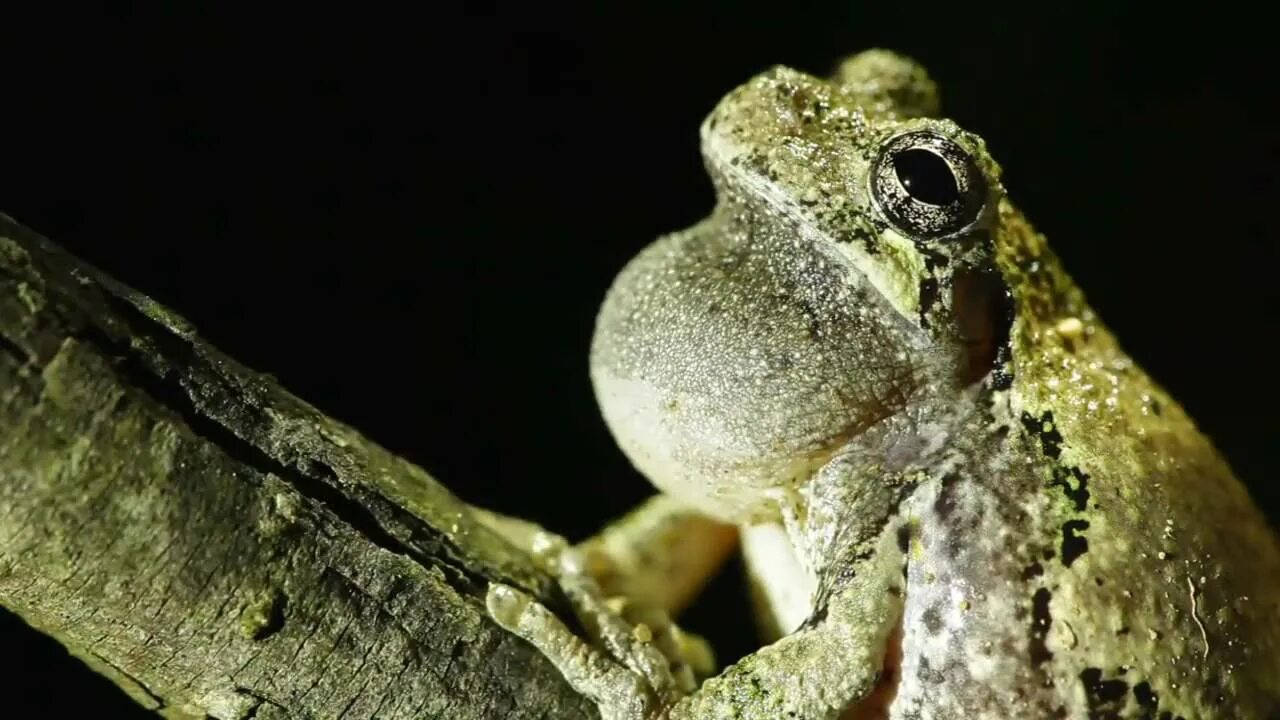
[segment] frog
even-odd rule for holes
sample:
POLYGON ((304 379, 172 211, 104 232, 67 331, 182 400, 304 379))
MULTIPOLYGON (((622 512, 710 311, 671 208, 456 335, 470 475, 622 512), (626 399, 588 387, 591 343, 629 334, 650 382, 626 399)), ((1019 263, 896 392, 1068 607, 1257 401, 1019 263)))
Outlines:
POLYGON ((590 378, 604 423, 623 455, 656 491, 634 511, 578 543, 527 521, 490 514, 484 517, 556 577, 575 612, 565 619, 515 587, 494 582, 485 600, 489 617, 536 648, 608 720, 891 718, 897 720, 1044 718, 1179 720, 1267 720, 1280 714, 1280 539, 1223 454, 1176 399, 1127 353, 1040 232, 1018 208, 984 139, 941 113, 940 87, 920 61, 894 50, 873 47, 843 57, 825 76, 775 64, 724 94, 699 127, 701 153, 716 199, 705 219, 653 239, 619 270, 599 307, 590 348, 590 378), (759 649, 718 670, 711 647, 674 621, 730 552, 741 550, 763 637, 759 649))

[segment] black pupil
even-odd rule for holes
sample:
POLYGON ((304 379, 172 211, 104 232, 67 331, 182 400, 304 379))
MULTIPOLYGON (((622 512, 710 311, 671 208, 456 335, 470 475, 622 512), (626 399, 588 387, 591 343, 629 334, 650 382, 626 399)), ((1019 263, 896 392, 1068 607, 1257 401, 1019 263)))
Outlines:
POLYGON ((956 180, 948 163, 935 153, 925 149, 913 148, 896 153, 893 161, 896 173, 903 187, 911 197, 921 202, 939 206, 949 205, 960 199, 960 192, 956 180))

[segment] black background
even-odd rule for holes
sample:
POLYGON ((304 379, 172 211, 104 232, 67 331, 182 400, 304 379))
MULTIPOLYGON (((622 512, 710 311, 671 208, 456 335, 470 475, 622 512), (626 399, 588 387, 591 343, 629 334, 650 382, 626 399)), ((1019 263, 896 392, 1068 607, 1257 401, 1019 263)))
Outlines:
MULTIPOLYGON (((216 345, 433 473, 469 501, 524 515, 578 538, 648 494, 648 487, 618 453, 597 414, 585 366, 594 311, 614 272, 650 238, 698 220, 713 200, 698 156, 697 123, 723 93, 774 62, 823 74, 844 54, 875 45, 900 49, 924 61, 943 88, 944 111, 988 140, 1014 198, 1045 233, 1131 353, 1183 401, 1275 517, 1280 501, 1270 465, 1278 429, 1271 338, 1275 331, 1277 122, 1267 110, 1279 100, 1266 24, 1222 3, 1184 15, 1104 6, 1063 10, 900 4, 772 2, 573 7, 532 2, 510 9, 426 5, 398 15, 305 7, 290 15, 222 17, 185 7, 166 16, 93 17, 69 12, 50 24, 14 19, 6 25, 0 102, 0 209, 193 320, 216 345)), ((121 718, 134 710, 115 692, 6 615, 0 624, 3 654, 20 662, 4 678, 38 697, 50 717, 85 709, 121 718)), ((754 642, 733 566, 685 623, 713 637, 728 660, 754 642)))

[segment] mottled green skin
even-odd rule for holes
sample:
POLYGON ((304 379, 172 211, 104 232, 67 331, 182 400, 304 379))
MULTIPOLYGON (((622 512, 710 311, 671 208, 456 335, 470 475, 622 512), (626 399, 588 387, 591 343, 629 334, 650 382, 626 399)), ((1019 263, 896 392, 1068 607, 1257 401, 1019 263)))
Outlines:
MULTIPOLYGON (((1039 236, 1007 201, 1001 205, 1002 232, 996 235, 996 258, 1019 307, 1012 333, 1012 387, 1006 400, 1010 414, 1022 419, 1052 417, 1062 454, 1048 469, 1077 468, 1088 476, 1089 501, 1082 511, 1064 496, 1052 508, 1058 520, 1087 522, 1088 549, 1068 569, 1059 562, 1045 563, 1046 573, 1035 586, 1051 590, 1050 611, 1056 625, 1047 646, 1058 655, 1050 675, 1056 686, 1069 688, 1073 670, 1086 666, 1102 668, 1104 678, 1124 680, 1130 688, 1145 681, 1158 696, 1160 709, 1185 718, 1271 718, 1280 708, 1280 557, 1274 532, 1220 454, 1175 401, 1129 358, 1039 236), (1065 337, 1056 328, 1067 317, 1081 320, 1080 336, 1065 337)), ((1118 717, 1158 716, 1130 704, 1117 704, 1118 717)), ((1045 491, 1063 493, 1061 485, 1045 491)))
MULTIPOLYGON (((1276 537, 1221 457, 1179 406, 1125 355, 1044 242, 1012 205, 982 139, 938 117, 936 93, 924 70, 899 56, 875 51, 852 57, 828 80, 774 67, 727 94, 702 127, 703 153, 719 199, 706 221, 654 241, 619 274, 600 312, 591 369, 604 417, 623 451, 658 488, 723 521, 741 524, 780 523, 818 588, 804 626, 727 669, 687 698, 642 712, 675 718, 832 718, 876 690, 892 631, 901 621, 901 661, 888 694, 854 710, 897 719, 1113 718, 1270 720, 1280 709, 1280 560, 1276 537), (881 148, 907 130, 928 130, 964 153, 985 192, 971 224, 958 234, 936 237, 889 218, 871 190, 881 148), (995 282, 991 294, 972 289, 975 276, 995 282)), ((529 623, 520 631, 538 643, 541 631, 529 623)))

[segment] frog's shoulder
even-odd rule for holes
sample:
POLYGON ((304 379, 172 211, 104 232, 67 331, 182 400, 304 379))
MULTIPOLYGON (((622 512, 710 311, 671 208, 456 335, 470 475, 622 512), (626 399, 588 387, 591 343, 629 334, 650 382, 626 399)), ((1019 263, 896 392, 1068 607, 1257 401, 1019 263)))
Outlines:
POLYGON ((1280 700, 1280 584, 1280 548, 1271 528, 1217 449, 1176 401, 1131 358, 1093 310, 1041 236, 1006 205, 1005 232, 997 241, 997 260, 1017 309, 1010 337, 1009 421, 1042 458, 1044 489, 1051 494, 1061 534, 1058 557, 1042 578, 1053 599, 1049 615, 1073 630, 1060 652, 1076 656, 1071 666, 1097 668, 1098 681, 1148 693, 1188 717, 1218 717, 1220 698, 1239 692, 1256 694, 1235 699, 1242 709, 1280 700), (1116 659, 1126 659, 1125 669, 1113 667, 1116 659))

